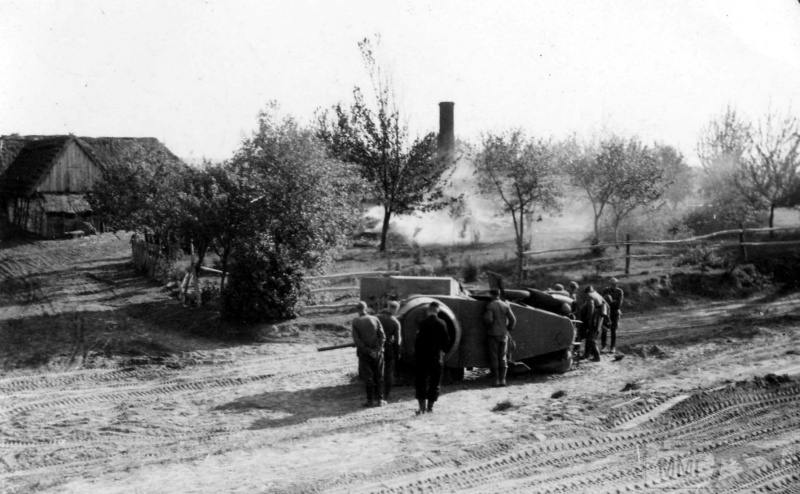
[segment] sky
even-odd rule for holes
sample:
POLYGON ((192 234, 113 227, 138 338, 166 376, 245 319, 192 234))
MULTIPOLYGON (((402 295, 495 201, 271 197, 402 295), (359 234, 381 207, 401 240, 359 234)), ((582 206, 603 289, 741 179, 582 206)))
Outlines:
POLYGON ((570 135, 591 139, 614 133, 677 146, 691 164, 697 164, 694 146, 703 127, 729 105, 752 119, 771 111, 800 113, 800 4, 797 0, 725 1, 426 1, 228 1, 0 0, 0 134, 72 134, 90 136, 154 136, 180 156, 192 160, 226 160, 256 125, 257 113, 274 99, 284 112, 304 123, 311 122, 315 109, 350 100, 353 86, 368 84, 356 43, 366 36, 381 35, 379 62, 390 72, 412 135, 438 130, 438 101, 455 101, 455 132, 461 140, 478 143, 482 134, 521 126, 529 135, 560 138, 570 135))

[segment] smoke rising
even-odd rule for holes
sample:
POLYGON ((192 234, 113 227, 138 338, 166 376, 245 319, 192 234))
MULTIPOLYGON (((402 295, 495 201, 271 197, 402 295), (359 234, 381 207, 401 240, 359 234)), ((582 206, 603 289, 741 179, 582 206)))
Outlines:
MULTIPOLYGON (((501 199, 480 194, 475 173, 474 163, 466 156, 458 160, 445 192, 452 197, 464 195, 460 207, 452 207, 437 211, 393 216, 390 225, 391 231, 402 236, 409 243, 424 246, 450 246, 514 241, 514 228, 510 215, 501 211, 501 199)), ((591 207, 581 191, 566 186, 562 213, 536 215, 532 222, 525 225, 527 242, 532 239, 531 248, 536 250, 571 246, 583 242, 592 230, 592 218, 591 207)), ((376 206, 369 209, 366 216, 377 221, 383 218, 383 207, 376 206)), ((380 220, 375 229, 380 230, 380 220)))

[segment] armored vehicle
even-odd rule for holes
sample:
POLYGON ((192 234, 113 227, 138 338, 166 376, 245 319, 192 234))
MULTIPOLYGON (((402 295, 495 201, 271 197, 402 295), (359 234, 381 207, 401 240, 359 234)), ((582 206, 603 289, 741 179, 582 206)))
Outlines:
MULTIPOLYGON (((483 315, 490 298, 488 290, 471 292, 462 288, 456 280, 449 278, 397 276, 375 278, 362 278, 361 283, 361 298, 375 309, 379 309, 388 300, 399 300, 401 305, 398 317, 402 324, 401 361, 413 366, 414 356, 414 342, 419 323, 424 317, 426 305, 435 300, 441 304, 440 316, 447 325, 451 344, 445 359, 445 365, 450 376, 455 379, 462 379, 465 368, 488 368, 489 364, 486 329, 483 322, 483 315)), ((561 373, 568 371, 572 364, 572 350, 576 330, 572 320, 564 313, 568 308, 567 299, 531 289, 506 290, 506 296, 517 319, 517 324, 512 334, 511 359, 538 370, 561 373)))

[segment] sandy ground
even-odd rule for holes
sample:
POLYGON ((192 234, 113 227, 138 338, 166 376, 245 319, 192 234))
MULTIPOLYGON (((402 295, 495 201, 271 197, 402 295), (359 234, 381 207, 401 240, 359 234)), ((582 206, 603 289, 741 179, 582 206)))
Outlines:
POLYGON ((618 347, 625 355, 619 361, 606 354, 600 363, 581 363, 564 375, 530 375, 517 378, 506 388, 491 388, 483 370, 470 371, 465 382, 447 385, 434 413, 416 417, 412 388, 397 386, 386 407, 364 409, 353 349, 317 353, 317 345, 347 341, 343 331, 277 329, 270 344, 234 345, 196 337, 180 329, 183 307, 153 285, 134 276, 125 263, 125 242, 85 239, 0 250, 0 281, 6 287, 0 300, 0 326, 5 342, 28 342, 46 355, 25 355, 41 365, 23 368, 6 351, 3 362, 15 364, 0 375, 0 492, 508 492, 708 491, 713 492, 800 491, 800 332, 800 294, 673 308, 622 318, 618 347), (143 349, 137 356, 104 355, 126 338, 143 349), (75 344, 74 334, 85 326, 87 343, 75 344), (74 358, 75 348, 90 355, 86 361, 74 358), (45 345, 50 339, 61 343, 61 351, 45 345), (159 323, 166 328, 161 338, 153 334, 159 323))

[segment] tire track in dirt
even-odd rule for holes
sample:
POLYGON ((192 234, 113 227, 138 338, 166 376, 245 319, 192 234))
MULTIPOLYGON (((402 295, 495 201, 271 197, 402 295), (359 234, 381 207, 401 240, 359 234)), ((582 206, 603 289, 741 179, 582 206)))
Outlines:
MULTIPOLYGON (((720 403, 702 403, 688 406, 679 413, 682 418, 693 417, 706 419, 694 424, 687 420, 677 433, 671 420, 664 419, 661 424, 650 424, 650 430, 639 430, 570 441, 540 443, 530 447, 529 438, 519 437, 515 445, 505 440, 477 447, 464 455, 457 455, 432 464, 408 466, 385 471, 374 472, 374 478, 384 478, 380 489, 373 485, 379 492, 408 492, 418 489, 429 491, 456 489, 483 489, 507 478, 525 478, 547 469, 551 483, 559 481, 558 472, 571 465, 633 451, 648 444, 695 437, 698 431, 713 429, 718 440, 707 439, 702 446, 693 448, 693 455, 753 440, 758 437, 791 431, 798 427, 798 413, 794 412, 787 422, 742 433, 741 421, 754 424, 764 421, 772 425, 771 418, 758 419, 762 412, 772 410, 776 405, 796 407, 800 392, 797 387, 775 393, 764 391, 750 397, 745 393, 737 393, 729 399, 720 403), (419 478, 424 471, 433 471, 443 469, 443 473, 404 483, 401 478, 419 478), (730 422, 731 415, 736 417, 740 423, 730 422), (447 468, 454 464, 459 465, 458 469, 447 468), (721 414, 724 410, 732 411, 729 415, 721 414)), ((561 485, 556 491, 589 489, 603 478, 601 466, 597 475, 587 477, 586 471, 574 474, 581 479, 579 483, 569 482, 561 485)), ((340 486, 342 491, 362 490, 352 484, 353 478, 343 478, 334 483, 327 481, 325 487, 302 485, 291 490, 298 492, 312 488, 316 491, 329 491, 333 485, 340 486)), ((612 481, 617 482, 640 473, 640 469, 631 469, 609 477, 612 481)), ((541 479, 526 486, 533 487, 540 484, 541 479)), ((672 459, 686 459, 679 455, 672 455, 672 459)))
MULTIPOLYGON (((173 395, 177 393, 192 392, 217 388, 229 388, 262 381, 275 377, 275 374, 262 374, 243 377, 234 377, 170 383, 151 386, 138 386, 142 389, 119 390, 119 392, 101 393, 91 396, 72 396, 35 402, 17 406, 6 410, 0 409, 0 417, 46 408, 51 409, 71 409, 78 405, 82 405, 100 402, 120 402, 124 401, 154 399, 166 394, 173 395)), ((340 369, 317 369, 282 375, 283 381, 298 377, 307 377, 320 375, 338 373, 340 369)))

